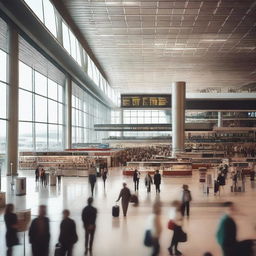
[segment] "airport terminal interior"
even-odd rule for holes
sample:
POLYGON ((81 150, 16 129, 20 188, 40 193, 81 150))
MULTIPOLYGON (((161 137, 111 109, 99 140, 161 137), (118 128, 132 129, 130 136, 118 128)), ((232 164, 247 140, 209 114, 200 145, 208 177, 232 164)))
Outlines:
POLYGON ((162 256, 173 255, 196 256, 256 256, 256 20, 256 0, 0 0, 0 255, 15 256, 80 256, 84 255, 105 256, 162 256))

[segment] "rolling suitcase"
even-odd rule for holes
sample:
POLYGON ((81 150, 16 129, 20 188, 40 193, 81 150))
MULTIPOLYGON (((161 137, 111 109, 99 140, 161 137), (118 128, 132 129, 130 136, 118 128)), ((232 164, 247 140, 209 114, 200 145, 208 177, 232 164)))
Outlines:
POLYGON ((54 256, 62 256, 63 254, 63 252, 60 244, 58 242, 55 246, 54 256))
POLYGON ((121 208, 117 205, 116 205, 112 207, 112 216, 115 217, 119 217, 120 209, 121 208))

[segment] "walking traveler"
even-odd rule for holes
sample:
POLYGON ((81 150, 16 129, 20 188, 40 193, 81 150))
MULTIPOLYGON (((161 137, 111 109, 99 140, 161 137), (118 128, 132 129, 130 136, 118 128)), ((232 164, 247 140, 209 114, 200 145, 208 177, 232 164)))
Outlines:
POLYGON ((76 230, 76 225, 74 221, 70 217, 69 219, 70 213, 70 211, 66 209, 64 210, 63 211, 63 219, 60 225, 60 230, 59 241, 61 248, 61 252, 63 256, 71 256, 73 255, 72 252, 74 244, 78 241, 78 238, 76 230))
POLYGON ((92 251, 93 243, 94 239, 94 236, 96 228, 97 209, 96 208, 92 206, 93 200, 92 196, 91 198, 90 196, 88 199, 88 205, 83 209, 82 214, 82 220, 84 225, 85 233, 85 254, 87 254, 89 249, 90 254, 92 251))
POLYGON ((188 217, 189 217, 190 211, 190 203, 192 200, 191 192, 190 191, 188 185, 183 185, 182 201, 181 210, 182 216, 185 216, 185 212, 188 217))
POLYGON ((91 171, 89 175, 89 181, 91 188, 91 193, 93 197, 93 195, 94 189, 97 178, 96 177, 96 173, 91 171))
POLYGON ((29 232, 29 242, 31 243, 32 247, 32 252, 33 256, 48 256, 49 254, 49 249, 50 233, 49 220, 46 216, 46 211, 47 209, 45 205, 40 205, 39 208, 39 213, 38 217, 33 220, 30 227, 29 232))
POLYGON ((148 194, 150 191, 151 193, 151 184, 153 184, 153 181, 151 176, 149 172, 148 172, 145 178, 145 185, 147 189, 148 194))
POLYGON ((178 200, 174 201, 173 201, 171 206, 170 219, 168 223, 168 229, 173 230, 173 236, 172 238, 170 247, 168 249, 170 255, 182 255, 182 254, 178 249, 178 243, 181 242, 185 242, 186 240, 186 234, 183 232, 182 227, 183 218, 181 212, 181 205, 180 201, 176 201, 178 200))
POLYGON ((138 191, 139 187, 140 173, 136 168, 133 175, 133 179, 135 190, 136 191, 138 191))
POLYGON ((160 189, 161 179, 161 173, 160 175, 159 170, 156 170, 156 172, 154 176, 154 182, 156 189, 156 193, 160 193, 160 189))
POLYGON ((232 217, 235 211, 234 204, 231 202, 225 202, 224 205, 225 209, 225 213, 221 219, 219 225, 216 236, 218 244, 219 244, 222 250, 223 254, 223 256, 240 256, 236 254, 237 250, 237 241, 236 236, 237 230, 236 225, 232 217))
POLYGON ((4 219, 6 227, 6 236, 7 256, 12 256, 12 247, 19 244, 19 241, 17 235, 17 229, 18 225, 17 216, 14 212, 14 205, 12 204, 7 204, 5 210, 4 219))
POLYGON ((103 170, 102 177, 104 185, 104 190, 105 188, 105 184, 107 177, 108 172, 107 168, 104 168, 103 170))
POLYGON ((127 188, 127 184, 125 183, 123 183, 123 187, 120 192, 118 199, 115 201, 118 202, 121 198, 121 202, 123 211, 124 218, 125 217, 127 213, 128 207, 131 197, 131 193, 129 188, 127 188))

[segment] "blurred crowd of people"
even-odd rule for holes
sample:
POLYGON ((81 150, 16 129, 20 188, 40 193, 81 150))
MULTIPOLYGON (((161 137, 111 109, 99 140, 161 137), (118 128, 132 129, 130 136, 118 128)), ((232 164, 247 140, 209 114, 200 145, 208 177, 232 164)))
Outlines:
POLYGON ((170 156, 171 154, 171 150, 169 145, 163 145, 161 146, 139 147, 133 148, 128 148, 121 151, 117 157, 118 162, 120 166, 125 166, 127 162, 135 161, 144 161, 151 160, 155 159, 156 156, 170 156))

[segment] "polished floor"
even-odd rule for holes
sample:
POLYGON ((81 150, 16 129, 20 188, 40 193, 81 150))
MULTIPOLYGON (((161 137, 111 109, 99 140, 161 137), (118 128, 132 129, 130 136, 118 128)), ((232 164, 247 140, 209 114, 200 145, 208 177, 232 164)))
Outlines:
MULTIPOLYGON (((221 252, 215 240, 215 234, 219 219, 224 210, 216 203, 231 200, 235 202, 238 210, 235 217, 238 227, 238 239, 256 238, 256 204, 255 200, 256 196, 256 187, 249 180, 246 180, 246 193, 230 193, 230 180, 225 189, 220 196, 214 196, 212 189, 209 195, 203 194, 202 189, 198 181, 199 179, 198 174, 195 170, 192 178, 188 177, 173 177, 164 178, 159 197, 163 203, 162 220, 164 230, 161 239, 161 255, 168 255, 167 248, 170 242, 172 234, 167 228, 168 215, 170 202, 181 197, 181 188, 182 184, 189 184, 193 198, 193 205, 191 209, 191 218, 184 221, 184 229, 188 234, 188 242, 180 244, 180 249, 185 256, 201 256, 204 252, 208 251, 212 252, 214 256, 220 256, 221 252)), ((152 210, 152 204, 157 197, 154 190, 149 194, 146 193, 143 180, 141 180, 139 193, 138 194, 140 202, 139 207, 129 206, 127 217, 112 218, 111 213, 111 209, 118 195, 123 181, 127 182, 129 187, 133 190, 133 183, 131 177, 123 177, 119 169, 110 170, 110 174, 107 180, 106 190, 104 191, 102 179, 98 178, 97 184, 95 190, 95 205, 98 209, 97 229, 95 239, 93 254, 95 256, 145 256, 150 255, 150 249, 143 247, 143 239, 148 217, 152 210)), ((38 205, 45 204, 48 206, 48 215, 50 219, 51 233, 51 246, 50 255, 54 255, 54 247, 57 242, 62 209, 67 208, 71 210, 71 217, 76 221, 79 239, 74 249, 74 256, 79 256, 84 254, 84 232, 81 220, 81 212, 90 193, 88 186, 88 179, 83 177, 64 177, 60 186, 44 188, 35 184, 33 176, 26 173, 20 173, 20 176, 27 176, 27 196, 15 196, 10 190, 9 180, 2 178, 2 190, 7 192, 7 203, 11 202, 15 204, 17 210, 31 209, 33 219, 37 214, 38 205)), ((20 234, 20 241, 21 245, 17 246, 14 251, 14 256, 31 255, 27 234, 25 234, 25 248, 24 245, 24 233, 20 234)), ((3 220, 3 210, 1 210, 0 221, 0 255, 5 255, 5 228, 3 220)))

